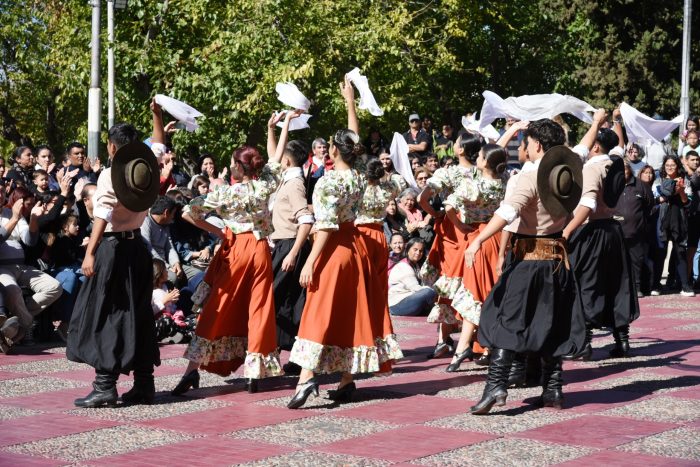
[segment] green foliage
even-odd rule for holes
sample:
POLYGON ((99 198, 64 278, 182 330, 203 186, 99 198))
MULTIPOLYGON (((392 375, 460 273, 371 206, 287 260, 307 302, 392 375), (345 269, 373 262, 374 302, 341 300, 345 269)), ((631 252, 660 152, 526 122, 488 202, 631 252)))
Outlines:
MULTIPOLYGON (((275 82, 292 81, 313 101, 311 129, 294 135, 305 139, 327 135, 346 125, 344 105, 337 88, 344 74, 357 65, 366 74, 385 115, 379 119, 360 111, 362 128, 379 127, 386 135, 406 128, 406 115, 414 111, 456 123, 463 113, 480 109, 483 90, 490 89, 504 96, 559 91, 610 106, 624 99, 644 110, 673 115, 679 99, 681 0, 669 2, 610 0, 598 2, 556 0, 540 4, 541 0, 469 2, 462 0, 316 0, 130 0, 127 10, 115 12, 116 106, 117 120, 129 120, 146 134, 150 133, 149 99, 159 92, 188 102, 205 114, 198 132, 178 134, 174 142, 178 151, 194 156, 205 149, 223 159, 244 142, 259 144, 264 141, 265 123, 272 111, 281 107, 274 90, 275 82)), ((91 8, 85 0, 0 0, 1 59, 0 68, 0 121, 3 133, 0 149, 5 152, 26 139, 60 148, 72 140, 86 141, 87 91, 89 85, 91 8)), ((103 124, 106 131, 106 14, 103 9, 103 124)))

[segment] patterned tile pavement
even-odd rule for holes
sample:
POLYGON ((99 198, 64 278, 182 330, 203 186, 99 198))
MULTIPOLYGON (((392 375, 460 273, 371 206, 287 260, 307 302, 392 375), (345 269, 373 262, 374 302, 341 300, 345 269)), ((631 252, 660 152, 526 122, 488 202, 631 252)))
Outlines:
MULTIPOLYGON (((547 465, 587 466, 591 465, 700 466, 700 339, 700 299, 671 295, 641 299, 641 318, 631 326, 632 358, 607 359, 613 340, 609 330, 595 331, 593 361, 565 363, 565 410, 539 409, 533 405, 540 388, 510 389, 507 405, 480 417, 469 415, 467 409, 480 398, 486 371, 466 361, 458 373, 443 372, 450 359, 426 360, 434 340, 435 329, 421 318, 396 318, 395 323, 405 355, 390 377, 365 376, 357 379, 358 390, 349 404, 335 404, 325 396, 337 384, 338 376, 322 376, 322 394, 297 411, 285 409, 297 379, 291 376, 262 380, 259 393, 247 394, 241 374, 225 378, 202 373, 201 387, 179 398, 168 395, 186 365, 181 344, 161 347, 163 363, 156 371, 157 396, 154 405, 77 410, 71 402, 90 391, 91 368, 65 360, 65 348, 44 346, 17 348, 15 355, 0 355, 0 465, 76 466, 229 465, 281 466, 488 465, 510 466, 547 465)), ((131 378, 122 377, 118 389, 121 394, 131 386, 131 378)))

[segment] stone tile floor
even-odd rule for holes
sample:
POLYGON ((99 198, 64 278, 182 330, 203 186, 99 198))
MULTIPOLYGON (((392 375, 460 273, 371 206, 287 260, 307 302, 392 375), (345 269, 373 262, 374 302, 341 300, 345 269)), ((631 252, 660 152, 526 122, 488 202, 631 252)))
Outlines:
MULTIPOLYGON (((486 370, 466 362, 459 373, 444 373, 448 359, 430 360, 424 358, 434 343, 434 326, 426 324, 423 318, 395 318, 405 355, 390 377, 365 377, 357 379, 359 389, 353 403, 338 405, 325 398, 327 390, 337 384, 337 376, 322 376, 322 395, 297 412, 285 408, 297 380, 290 376, 261 381, 261 393, 247 394, 240 374, 225 378, 202 373, 201 389, 190 391, 186 397, 170 397, 168 390, 176 384, 186 363, 181 357, 184 345, 161 346, 163 364, 156 371, 157 398, 155 405, 76 410, 71 401, 89 392, 92 369, 65 360, 65 348, 44 346, 17 348, 15 355, 0 355, 0 466, 215 465, 303 466, 308 465, 366 466, 383 465, 563 465, 580 466, 604 463, 610 466, 700 465, 700 339, 700 299, 671 295, 641 299, 642 317, 631 326, 633 358, 606 359, 613 340, 609 331, 596 331, 594 361, 565 363, 566 407, 561 411, 533 407, 539 388, 511 389, 507 405, 478 418, 466 412, 481 394, 486 370)), ((118 391, 125 392, 131 385, 130 378, 122 378, 118 391)))

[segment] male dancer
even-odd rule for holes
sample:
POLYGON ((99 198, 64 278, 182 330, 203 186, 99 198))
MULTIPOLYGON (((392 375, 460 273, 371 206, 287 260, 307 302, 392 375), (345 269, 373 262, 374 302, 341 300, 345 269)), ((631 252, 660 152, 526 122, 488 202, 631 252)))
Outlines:
POLYGON ((138 133, 132 125, 120 123, 109 129, 107 149, 112 166, 101 173, 94 196, 94 224, 82 266, 83 273, 88 279, 81 289, 70 322, 67 347, 67 358, 72 361, 87 363, 95 368, 96 374, 92 392, 85 397, 76 399, 74 403, 79 407, 115 406, 118 397, 116 383, 120 373, 134 372, 134 387, 122 396, 122 402, 152 404, 155 392, 152 368, 160 362, 151 305, 152 283, 152 259, 140 235, 140 227, 159 191, 159 173, 157 161, 149 148, 137 141, 138 133))
POLYGON ((624 167, 620 160, 617 174, 608 173, 614 165, 607 153, 618 145, 619 139, 613 130, 598 127, 605 121, 605 113, 596 113, 593 124, 581 143, 573 150, 586 159, 583 170, 583 192, 573 217, 564 230, 563 237, 569 240, 571 264, 578 283, 586 317, 586 343, 579 355, 565 355, 564 359, 581 358, 587 361, 592 355, 591 339, 593 327, 612 327, 616 345, 610 353, 611 357, 627 357, 629 352, 629 323, 639 316, 639 305, 631 272, 629 255, 624 242, 624 237, 620 223, 613 219, 615 204, 624 187, 624 167), (619 177, 620 186, 616 187, 611 184, 613 175, 619 177))
POLYGON ((573 275, 569 268, 565 241, 560 237, 569 212, 574 209, 580 195, 581 171, 580 158, 563 146, 565 134, 561 126, 549 119, 541 119, 530 123, 525 134, 528 154, 535 167, 532 171, 521 173, 514 194, 496 212, 486 228, 471 244, 465 254, 466 267, 470 267, 483 241, 502 230, 507 224, 519 217, 518 229, 515 235, 514 260, 504 271, 483 305, 481 326, 478 337, 481 344, 491 349, 491 360, 482 399, 469 410, 474 414, 486 414, 494 404, 504 405, 506 401, 508 378, 514 353, 538 353, 543 361, 543 389, 540 405, 561 408, 563 403, 561 367, 561 356, 583 347, 585 326, 584 318, 573 275))

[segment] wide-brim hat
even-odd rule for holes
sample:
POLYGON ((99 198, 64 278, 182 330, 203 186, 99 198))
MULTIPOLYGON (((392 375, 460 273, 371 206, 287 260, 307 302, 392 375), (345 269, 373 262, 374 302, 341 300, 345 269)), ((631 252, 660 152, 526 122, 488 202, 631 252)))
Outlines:
POLYGON ((606 176, 603 182, 603 200, 608 207, 613 208, 617 205, 618 201, 624 190, 626 184, 623 158, 614 155, 610 155, 613 164, 609 164, 606 176))
POLYGON ((554 217, 564 217, 573 212, 580 200, 582 192, 583 180, 582 168, 583 164, 579 156, 566 146, 555 146, 546 151, 540 162, 537 175, 537 184, 540 200, 549 213, 554 217))
POLYGON ((114 191, 117 198, 126 208, 134 212, 140 212, 145 211, 151 207, 159 194, 160 186, 160 170, 155 155, 147 145, 141 142, 133 142, 121 147, 116 153, 111 163, 111 177, 114 191))

